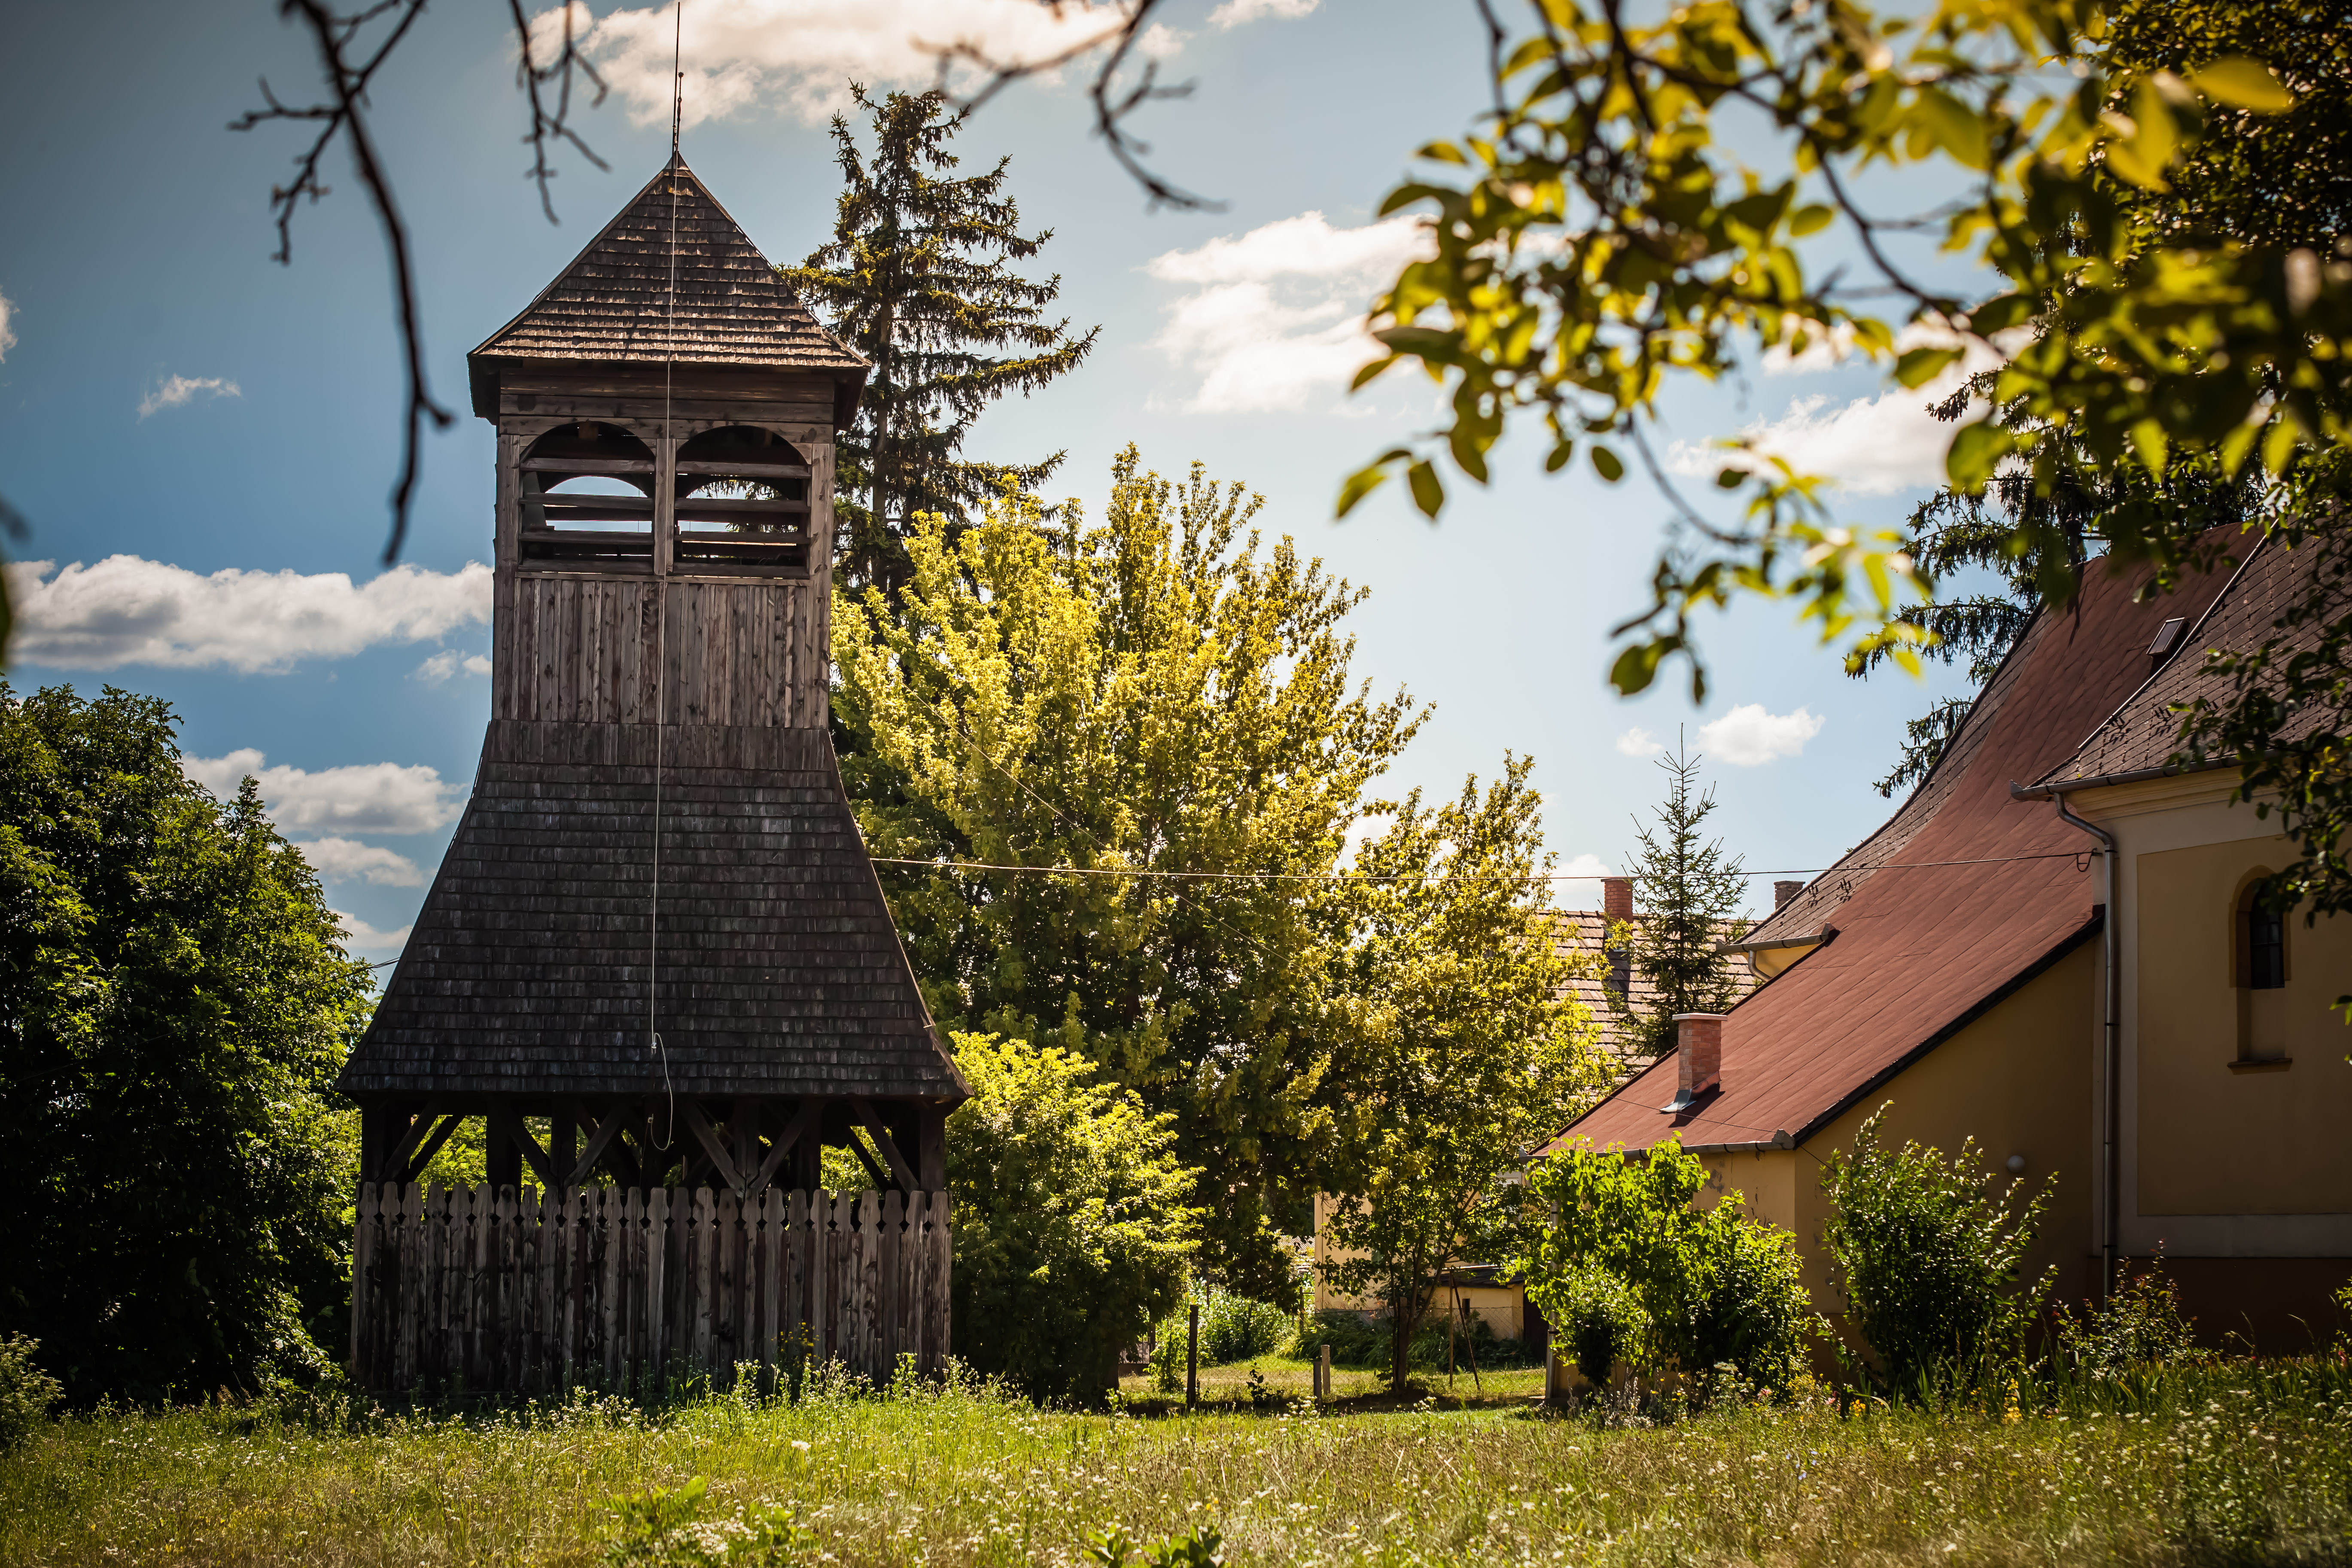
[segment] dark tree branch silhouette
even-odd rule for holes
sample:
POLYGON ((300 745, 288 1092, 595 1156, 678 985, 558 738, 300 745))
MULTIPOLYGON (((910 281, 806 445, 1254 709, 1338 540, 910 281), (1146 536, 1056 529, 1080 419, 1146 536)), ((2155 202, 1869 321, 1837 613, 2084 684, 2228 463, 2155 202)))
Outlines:
POLYGON ((393 525, 383 561, 390 565, 403 547, 419 468, 419 436, 425 420, 446 429, 455 415, 432 398, 425 382, 410 243, 363 111, 369 83, 421 15, 425 0, 384 0, 354 13, 337 15, 318 0, 281 0, 281 16, 299 20, 311 34, 331 100, 298 109, 279 101, 265 79, 260 85, 267 108, 248 111, 229 126, 236 132, 278 120, 316 122, 321 127, 309 149, 297 159, 297 175, 291 184, 273 188, 271 198, 280 242, 273 260, 290 266, 292 219, 305 195, 314 203, 329 193, 320 171, 320 160, 340 136, 346 142, 378 215, 391 254, 407 382, 403 454, 392 500, 393 525), (359 64, 352 58, 362 31, 389 13, 397 16, 379 45, 359 64))
MULTIPOLYGON (((327 100, 302 107, 280 101, 265 79, 260 84, 265 108, 247 111, 229 126, 240 132, 278 121, 315 123, 319 133, 296 161, 296 177, 270 194, 279 244, 271 259, 290 266, 292 218, 303 197, 315 203, 330 193, 320 163, 340 137, 346 142, 370 195, 392 261, 407 390, 400 473, 391 498, 392 527, 383 562, 394 564, 404 546, 421 463, 420 438, 425 422, 446 430, 456 416, 430 395, 424 364, 411 240, 366 118, 370 84, 422 15, 426 0, 379 0, 352 12, 338 12, 320 0, 280 0, 280 16, 302 23, 316 46, 327 100), (368 49, 362 36, 389 18, 379 42, 368 49)), ((1121 167, 1144 189, 1153 207, 1220 211, 1223 205, 1181 190, 1153 173, 1144 162, 1151 149, 1126 128, 1129 117, 1150 101, 1189 96, 1191 85, 1161 86, 1153 62, 1145 61, 1139 80, 1123 88, 1118 78, 1160 0, 1136 0, 1118 23, 1048 58, 1000 60, 969 41, 933 47, 942 84, 959 60, 982 70, 986 80, 958 107, 968 113, 1015 81, 1059 68, 1107 45, 1111 48, 1089 89, 1095 127, 1121 167)), ((588 108, 602 106, 609 88, 578 47, 572 10, 563 7, 562 47, 542 65, 521 0, 507 0, 519 51, 517 79, 530 114, 530 177, 550 223, 559 222, 551 199, 551 149, 567 143, 601 171, 610 167, 576 132, 571 119, 578 78, 595 89, 588 108)), ((1076 0, 1038 0, 1057 15, 1076 0)))

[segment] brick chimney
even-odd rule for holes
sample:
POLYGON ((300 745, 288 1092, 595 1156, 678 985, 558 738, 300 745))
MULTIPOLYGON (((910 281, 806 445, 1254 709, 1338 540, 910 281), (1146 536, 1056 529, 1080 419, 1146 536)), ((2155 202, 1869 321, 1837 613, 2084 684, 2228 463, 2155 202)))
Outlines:
POLYGON ((1801 880, 1776 880, 1773 885, 1776 910, 1785 905, 1802 891, 1806 884, 1801 880))
POLYGON ((1675 1100, 1666 1109, 1677 1110, 1686 1107, 1706 1090, 1720 1086, 1720 1069, 1722 1014, 1696 1013, 1674 1015, 1677 1026, 1677 1074, 1675 1100))
POLYGON ((1633 914, 1632 886, 1632 879, 1623 877, 1611 877, 1602 879, 1604 917, 1612 921, 1630 920, 1633 914))

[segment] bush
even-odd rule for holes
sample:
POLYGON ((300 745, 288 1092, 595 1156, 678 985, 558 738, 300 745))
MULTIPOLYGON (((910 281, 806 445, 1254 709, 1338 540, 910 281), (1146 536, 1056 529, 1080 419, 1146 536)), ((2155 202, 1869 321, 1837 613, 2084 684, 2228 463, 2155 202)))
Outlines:
POLYGON ((1115 1384, 1117 1356, 1181 1299, 1201 1215, 1185 1204, 1199 1175, 1171 1153, 1171 1116, 1149 1114, 1131 1090, 1095 1082, 1093 1065, 1071 1054, 985 1036, 956 1035, 957 1062, 975 1093, 948 1119, 948 1164, 957 1225, 952 1289, 954 1343, 980 1373, 1003 1377, 1034 1398, 1097 1399, 1115 1384))
POLYGON ((2193 1344, 2194 1322, 2180 1311, 2174 1283, 2165 1275, 2160 1256, 2150 1268, 2136 1273, 2119 1265, 2116 1288, 2103 1303, 2084 1303, 2080 1312, 2062 1307, 2055 1318, 2057 1360, 2067 1372, 2105 1380, 2135 1367, 2168 1367, 2203 1359, 2193 1344))
POLYGON ((1530 1297, 1554 1323, 1587 1378, 1601 1383, 1621 1362, 1653 1374, 1677 1368, 1690 1378, 1726 1362, 1751 1384, 1784 1390, 1805 1370, 1808 1341, 1827 1331, 1802 1285, 1793 1236, 1748 1216, 1741 1194, 1734 1192, 1704 1212, 1692 1205, 1706 1177, 1703 1163, 1669 1140, 1636 1161, 1615 1150, 1569 1149, 1539 1162, 1530 1173, 1528 1213, 1557 1217, 1533 1225, 1521 1262, 1530 1297))
POLYGON ((61 1385, 34 1364, 33 1357, 38 1342, 22 1333, 0 1337, 0 1452, 15 1448, 29 1439, 46 1419, 48 1409, 62 1396, 61 1385))
POLYGON ((1941 1395, 2004 1386, 2023 1359, 2025 1336, 2055 1274, 2028 1284, 2018 1276, 2049 1193, 2047 1184, 2021 1211, 2011 1207, 2023 1182, 2013 1182, 1995 1199, 1972 1139, 1948 1161, 1939 1151, 1909 1143, 1895 1152, 1879 1147, 1885 1106, 1861 1127, 1851 1153, 1832 1154, 1821 1176, 1833 1210, 1825 1234, 1855 1327, 1882 1363, 1874 1373, 1879 1388, 1895 1397, 1925 1403, 1941 1395))
MULTIPOLYGON (((1295 1321, 1290 1313, 1275 1305, 1214 1289, 1202 1296, 1201 1353, 1202 1364, 1223 1365, 1276 1353, 1295 1336, 1295 1321)), ((1186 1314, 1180 1312, 1171 1319, 1180 1340, 1188 1327, 1186 1314)))

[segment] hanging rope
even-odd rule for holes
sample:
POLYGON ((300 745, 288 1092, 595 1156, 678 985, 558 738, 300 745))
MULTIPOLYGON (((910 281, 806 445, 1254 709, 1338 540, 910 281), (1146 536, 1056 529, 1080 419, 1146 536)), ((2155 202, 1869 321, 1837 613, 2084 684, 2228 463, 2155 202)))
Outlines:
MULTIPOLYGON (((648 942, 647 1026, 650 1054, 659 1057, 664 1071, 667 1120, 659 1147, 666 1151, 673 1147, 675 1129, 675 1090, 666 1047, 658 1029, 657 996, 659 966, 658 913, 661 885, 662 820, 666 717, 667 582, 658 574, 654 581, 657 605, 656 682, 656 702, 648 942)), ((674 468, 676 446, 672 423, 672 371, 674 361, 682 92, 682 0, 677 0, 674 30, 672 153, 668 174, 670 213, 665 345, 665 379, 663 439, 674 468)), ((676 484, 673 477, 671 514, 674 518, 676 484)))

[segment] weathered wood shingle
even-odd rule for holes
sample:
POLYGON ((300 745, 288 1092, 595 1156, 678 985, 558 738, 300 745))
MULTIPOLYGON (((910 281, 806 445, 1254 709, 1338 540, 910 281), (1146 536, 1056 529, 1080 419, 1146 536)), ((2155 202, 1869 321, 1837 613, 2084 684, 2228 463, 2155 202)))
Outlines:
POLYGON ((827 331, 782 283, 765 257, 682 160, 673 159, 526 309, 472 353, 477 413, 495 416, 484 400, 502 361, 738 367, 747 370, 814 371, 862 382, 867 362, 827 331), (675 298, 671 295, 674 197, 676 255, 675 298))
POLYGON ((343 1072, 341 1088, 356 1095, 680 1093, 845 1096, 961 1100, 968 1092, 933 1030, 844 795, 826 730, 669 724, 659 731, 659 879, 655 879, 656 725, 493 721, 472 797, 372 1026, 343 1072), (649 1029, 660 1032, 668 1062, 650 1049, 649 1029), (658 892, 658 958, 651 944, 658 892))

